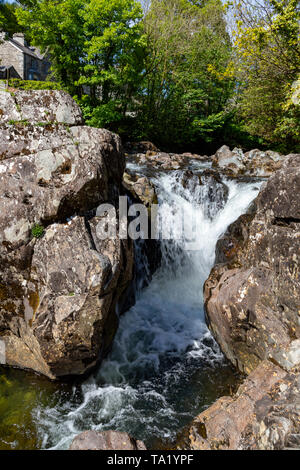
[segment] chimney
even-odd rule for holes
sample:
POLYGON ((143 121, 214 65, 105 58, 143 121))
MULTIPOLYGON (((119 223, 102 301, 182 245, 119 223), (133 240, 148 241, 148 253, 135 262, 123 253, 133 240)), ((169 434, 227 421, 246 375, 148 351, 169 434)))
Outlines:
POLYGON ((23 46, 25 45, 25 38, 23 33, 16 33, 13 35, 13 39, 17 42, 23 46))
POLYGON ((4 41, 6 39, 7 33, 3 31, 0 31, 0 41, 4 41))

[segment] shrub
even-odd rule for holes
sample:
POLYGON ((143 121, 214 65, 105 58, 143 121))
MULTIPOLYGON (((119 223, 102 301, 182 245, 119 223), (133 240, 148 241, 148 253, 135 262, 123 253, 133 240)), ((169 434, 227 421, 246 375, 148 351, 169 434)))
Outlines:
POLYGON ((98 128, 107 128, 111 130, 114 123, 119 123, 122 119, 122 115, 120 111, 120 102, 112 100, 105 104, 100 102, 96 104, 92 103, 88 95, 84 95, 80 100, 75 96, 74 98, 80 106, 83 114, 84 119, 87 125, 98 128))
POLYGON ((62 86, 58 83, 49 81, 38 81, 28 80, 14 79, 10 79, 9 81, 9 85, 10 87, 19 89, 24 90, 63 90, 62 86))
POLYGON ((44 233, 44 227, 38 224, 36 224, 32 227, 31 231, 32 237, 37 239, 42 238, 42 237, 44 233))

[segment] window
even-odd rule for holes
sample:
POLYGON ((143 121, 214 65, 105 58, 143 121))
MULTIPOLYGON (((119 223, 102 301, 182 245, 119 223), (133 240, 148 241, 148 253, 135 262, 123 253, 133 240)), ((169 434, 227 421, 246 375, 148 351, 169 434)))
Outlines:
POLYGON ((35 58, 31 58, 30 65, 31 68, 35 70, 37 70, 38 66, 37 61, 35 58))

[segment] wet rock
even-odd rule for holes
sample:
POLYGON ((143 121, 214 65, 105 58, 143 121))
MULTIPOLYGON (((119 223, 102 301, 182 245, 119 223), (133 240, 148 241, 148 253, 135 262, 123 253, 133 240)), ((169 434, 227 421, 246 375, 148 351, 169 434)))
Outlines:
MULTIPOLYGON (((258 366, 260 362, 269 357, 279 360, 278 351, 284 351, 291 346, 291 342, 300 338, 299 310, 300 300, 299 278, 300 222, 299 196, 300 188, 300 154, 289 157, 281 169, 273 175, 263 187, 255 203, 254 213, 243 216, 229 228, 222 240, 218 243, 216 264, 205 285, 205 304, 208 321, 210 328, 225 354, 239 370, 248 374, 258 366)), ((287 363, 295 361, 299 354, 299 341, 293 342, 293 351, 286 358, 287 363)))
POLYGON ((160 170, 165 171, 178 170, 187 166, 188 158, 184 156, 175 154, 171 154, 163 152, 155 151, 149 151, 145 154, 143 153, 139 153, 135 155, 136 161, 141 165, 146 165, 150 168, 154 170, 160 170))
POLYGON ((245 175, 253 177, 269 177, 276 171, 280 169, 286 157, 283 156, 276 152, 270 151, 261 151, 256 149, 244 154, 242 150, 236 147, 232 152, 228 146, 223 145, 212 158, 214 168, 218 169, 228 175, 233 177, 237 177, 245 175))
POLYGON ((213 167, 217 168, 226 172, 234 176, 237 176, 245 172, 245 165, 243 161, 243 152, 239 149, 234 149, 232 152, 228 146, 225 145, 220 148, 212 158, 213 163, 213 167))
POLYGON ((156 226, 156 220, 151 218, 156 216, 156 212, 151 210, 153 205, 157 205, 158 201, 157 194, 154 186, 148 178, 143 176, 137 175, 132 172, 130 174, 125 172, 123 179, 123 185, 131 201, 135 204, 143 204, 148 210, 148 239, 143 240, 139 240, 140 259, 140 263, 142 262, 142 272, 138 272, 140 268, 136 262, 135 267, 135 276, 139 278, 141 283, 140 288, 148 285, 152 278, 152 276, 159 267, 161 262, 162 255, 160 241, 150 237, 153 226, 156 226))
POLYGON ((249 152, 245 153, 245 161, 246 169, 247 173, 251 176, 257 176, 268 177, 272 175, 276 171, 281 168, 284 161, 285 157, 276 152, 270 151, 263 152, 256 149, 249 152))
POLYGON ((86 431, 75 437, 70 447, 70 450, 121 450, 126 451, 147 450, 143 442, 132 438, 128 434, 123 432, 109 431, 104 431, 100 432, 94 431, 86 431))
MULTIPOLYGON (((49 123, 45 127, 32 124, 23 125, 0 124, 0 337, 5 343, 7 365, 30 369, 54 378, 66 375, 83 374, 94 366, 109 349, 118 324, 118 315, 124 311, 126 292, 133 277, 133 244, 124 240, 115 239, 103 241, 96 230, 100 219, 95 217, 96 209, 103 202, 115 202, 122 191, 122 179, 125 166, 125 161, 119 137, 103 129, 95 129, 83 126, 67 126, 49 123)), ((59 93, 34 93, 19 93, 15 98, 30 117, 40 102, 40 108, 36 110, 36 119, 47 108, 50 113, 49 117, 75 123, 81 120, 77 106, 68 95, 59 93)))
POLYGON ((152 204, 158 204, 158 201, 154 185, 151 182, 147 177, 132 174, 124 173, 123 184, 126 190, 130 192, 134 200, 140 200, 147 208, 151 208, 152 204))
POLYGON ((124 148, 126 152, 135 154, 136 153, 146 154, 148 151, 153 152, 159 152, 159 150, 152 142, 146 141, 143 141, 139 142, 127 142, 124 146, 124 148))
POLYGON ((268 361, 263 361, 249 376, 240 387, 235 395, 231 397, 222 397, 217 402, 195 418, 178 439, 175 449, 200 450, 281 450, 287 448, 299 448, 300 416, 300 377, 298 372, 288 374, 278 366, 268 361))
POLYGON ((70 96, 66 92, 54 90, 36 90, 34 91, 18 90, 12 94, 8 92, 0 91, 0 107, 2 114, 0 111, 0 124, 11 121, 27 121, 31 123, 42 123, 53 122, 71 125, 77 125, 82 124, 82 114, 80 108, 70 96))

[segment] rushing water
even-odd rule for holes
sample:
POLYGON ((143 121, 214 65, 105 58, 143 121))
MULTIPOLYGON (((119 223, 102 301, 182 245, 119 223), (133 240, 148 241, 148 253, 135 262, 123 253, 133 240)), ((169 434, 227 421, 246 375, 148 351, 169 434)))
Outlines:
MULTIPOLYGON (((173 439, 178 431, 196 415, 220 396, 227 393, 236 382, 234 374, 224 359, 205 325, 202 294, 204 281, 208 276, 214 261, 216 243, 229 224, 245 211, 258 192, 260 184, 225 181, 227 199, 224 200, 224 187, 221 183, 212 188, 209 183, 200 185, 197 175, 192 176, 184 183, 184 173, 179 171, 156 176, 155 181, 159 198, 159 221, 172 237, 162 242, 162 264, 148 287, 139 292, 135 306, 121 318, 119 328, 112 351, 96 373, 81 385, 71 387, 50 385, 38 384, 31 378, 30 386, 23 385, 24 379, 6 376, 15 386, 15 394, 28 393, 32 404, 27 406, 31 441, 26 448, 67 448, 75 435, 87 429, 116 429, 128 432, 135 437, 144 440, 148 446, 153 447, 157 439, 173 439), (195 219, 199 227, 192 245, 187 237, 179 237, 182 218, 179 214, 179 208, 184 210, 187 227, 191 230, 195 219)), ((20 431, 6 441, 2 438, 2 447, 24 447, 24 430, 21 425, 20 431)), ((12 410, 6 409, 7 418, 13 426, 12 410)), ((0 380, 0 412, 3 399, 0 380)), ((0 425, 0 439, 4 435, 0 425)))

